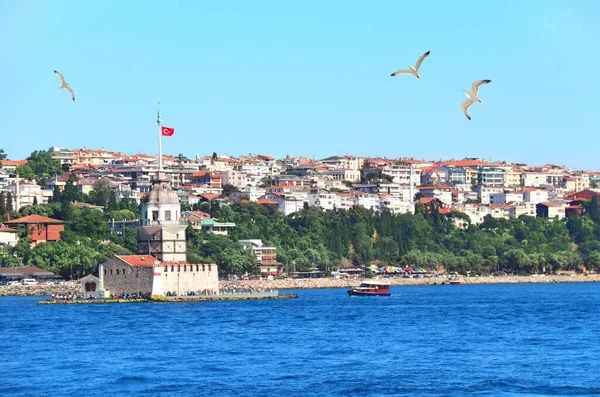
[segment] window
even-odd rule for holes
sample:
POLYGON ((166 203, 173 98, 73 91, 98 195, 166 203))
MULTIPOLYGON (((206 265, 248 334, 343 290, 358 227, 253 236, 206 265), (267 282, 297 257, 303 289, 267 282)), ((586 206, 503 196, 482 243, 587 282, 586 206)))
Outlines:
POLYGON ((164 272, 167 272, 168 271, 168 267, 166 264, 164 267, 164 272))
POLYGON ((187 267, 185 264, 183 267, 183 271, 186 272, 187 271, 187 267))
POLYGON ((199 265, 196 265, 196 271, 199 271, 199 265))
POLYGON ((113 273, 113 269, 110 269, 110 275, 114 274, 113 273))
POLYGON ((171 212, 170 210, 166 210, 165 213, 165 220, 170 221, 171 219, 171 212))
POLYGON ((178 270, 176 271, 180 272, 181 271, 181 267, 179 264, 177 268, 178 270))
POLYGON ((104 275, 107 275, 107 271, 108 270, 104 269, 104 275))
POLYGON ((174 270, 174 266, 172 264, 171 266, 171 272, 175 271, 174 270))
POLYGON ((205 265, 202 265, 202 270, 204 273, 205 269, 205 265))
POLYGON ((119 269, 116 269, 116 274, 119 275, 119 269))
POLYGON ((158 213, 160 212, 156 211, 152 211, 152 219, 153 221, 157 221, 158 219, 158 213))

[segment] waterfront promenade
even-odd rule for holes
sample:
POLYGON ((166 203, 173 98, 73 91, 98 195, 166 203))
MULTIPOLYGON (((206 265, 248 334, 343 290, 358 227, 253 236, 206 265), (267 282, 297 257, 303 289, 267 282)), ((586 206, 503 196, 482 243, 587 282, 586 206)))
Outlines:
MULTIPOLYGON (((505 284, 528 283, 562 283, 585 282, 600 282, 600 274, 587 274, 589 275, 507 276, 463 277, 449 277, 445 276, 425 278, 390 278, 382 279, 394 286, 431 285, 438 285, 447 284, 451 281, 457 281, 461 284, 505 284)), ((270 280, 248 280, 220 281, 220 289, 229 291, 238 290, 265 291, 272 290, 338 288, 349 288, 358 286, 363 279, 344 279, 318 278, 316 279, 292 279, 270 280)), ((0 296, 43 296, 55 294, 65 295, 79 292, 80 286, 76 285, 46 285, 24 286, 0 286, 0 296)))

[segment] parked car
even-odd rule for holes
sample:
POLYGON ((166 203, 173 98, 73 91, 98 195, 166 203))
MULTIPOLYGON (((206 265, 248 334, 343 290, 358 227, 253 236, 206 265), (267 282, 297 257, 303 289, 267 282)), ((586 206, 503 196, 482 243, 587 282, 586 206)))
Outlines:
POLYGON ((34 279, 29 278, 25 278, 21 280, 21 284, 24 285, 37 285, 37 281, 34 279))

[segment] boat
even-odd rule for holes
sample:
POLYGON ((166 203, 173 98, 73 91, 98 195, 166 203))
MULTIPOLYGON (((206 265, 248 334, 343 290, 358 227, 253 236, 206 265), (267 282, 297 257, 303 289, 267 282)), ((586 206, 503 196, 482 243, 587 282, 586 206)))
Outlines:
POLYGON ((360 284, 360 286, 347 291, 350 296, 391 296, 388 283, 379 281, 365 281, 360 284))

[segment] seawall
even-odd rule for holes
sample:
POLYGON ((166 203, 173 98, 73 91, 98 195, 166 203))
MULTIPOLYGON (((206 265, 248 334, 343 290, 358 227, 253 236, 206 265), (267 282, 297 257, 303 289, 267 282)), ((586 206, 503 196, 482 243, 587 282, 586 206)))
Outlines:
MULTIPOLYGON (((520 276, 452 277, 408 278, 395 278, 383 279, 393 286, 428 285, 438 285, 452 281, 457 281, 461 284, 506 284, 529 283, 561 283, 584 282, 600 282, 600 274, 589 274, 587 275, 576 275, 520 276)), ((240 290, 265 291, 273 289, 282 290, 307 289, 336 288, 349 288, 357 286, 361 283, 363 279, 342 279, 320 278, 318 279, 293 279, 271 280, 248 280, 220 281, 220 290, 240 290)), ((0 286, 0 296, 45 296, 55 294, 66 295, 79 292, 80 287, 77 283, 73 285, 47 285, 25 286, 0 286)))

